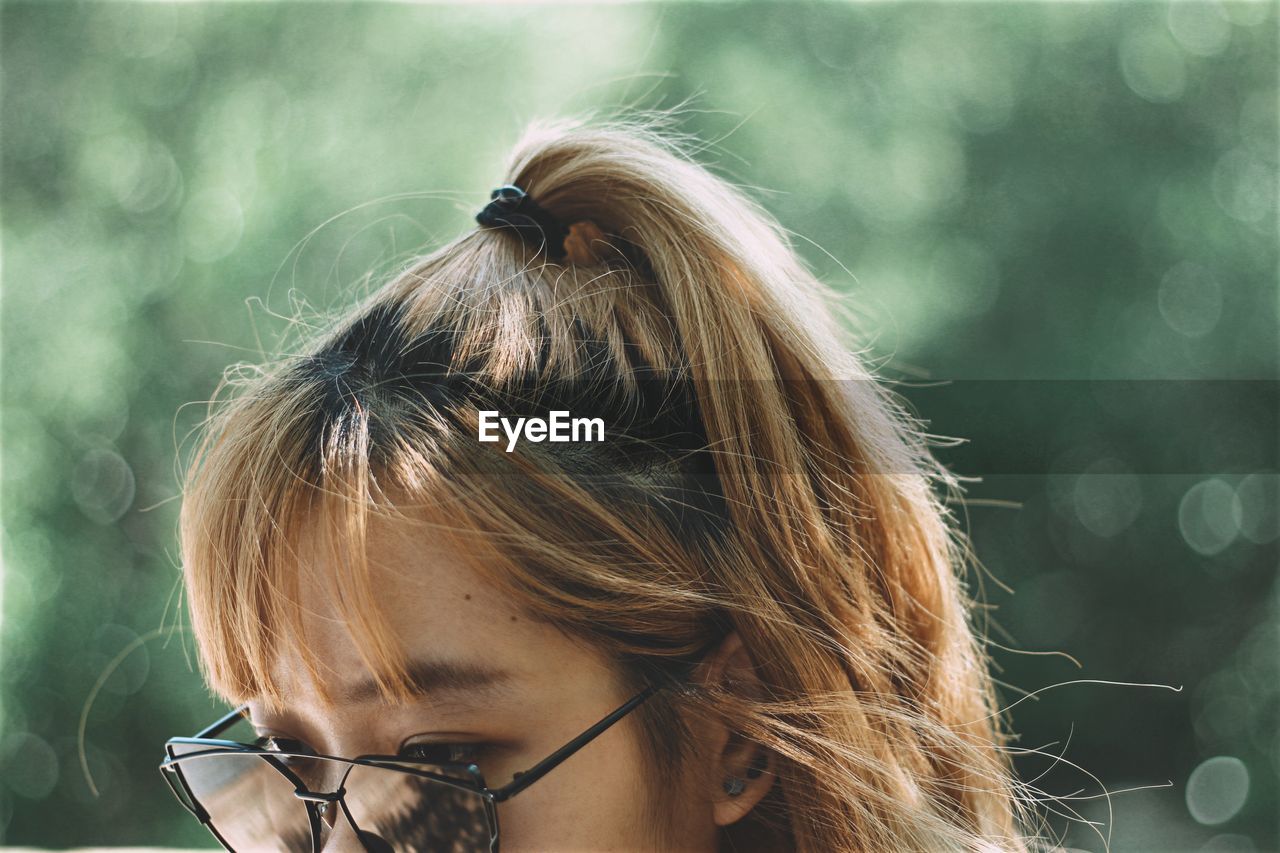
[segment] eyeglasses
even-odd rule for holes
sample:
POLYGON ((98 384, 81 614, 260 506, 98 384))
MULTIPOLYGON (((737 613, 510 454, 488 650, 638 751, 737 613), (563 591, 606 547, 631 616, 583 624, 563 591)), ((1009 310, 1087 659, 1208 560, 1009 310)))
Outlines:
POLYGON ((508 800, 549 772, 650 697, 661 686, 653 684, 526 771, 517 772, 510 783, 495 789, 488 788, 474 762, 433 762, 400 756, 368 755, 346 758, 299 751, 266 750, 257 745, 217 737, 247 718, 248 705, 239 707, 192 737, 174 737, 165 742, 166 756, 158 768, 181 804, 206 827, 226 849, 240 853, 263 851, 316 853, 332 842, 337 849, 395 853, 418 851, 438 853, 499 853, 499 832, 496 804, 508 800))

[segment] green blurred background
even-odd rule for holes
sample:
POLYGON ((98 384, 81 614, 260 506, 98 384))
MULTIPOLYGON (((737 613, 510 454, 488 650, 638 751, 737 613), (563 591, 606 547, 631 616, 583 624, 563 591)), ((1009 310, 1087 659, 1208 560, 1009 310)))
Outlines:
POLYGON ((346 303, 403 260, 466 229, 499 180, 502 158, 525 119, 598 107, 687 105, 682 128, 715 143, 702 159, 753 191, 800 239, 805 259, 859 308, 872 352, 893 378, 954 380, 947 391, 903 389, 934 432, 971 441, 942 455, 972 482, 966 521, 984 563, 1012 592, 986 581, 997 644, 1029 651, 1062 651, 1078 660, 992 649, 1001 681, 1027 691, 1081 678, 1182 687, 1059 686, 1013 708, 1021 747, 1065 752, 1064 762, 1024 756, 1022 774, 1099 826, 1051 818, 1073 848, 1131 850, 1276 850, 1280 636, 1277 547, 1276 5, 1267 3, 817 4, 550 6, 9 2, 3 3, 3 621, 0 627, 0 842, 31 845, 124 844, 211 846, 167 791, 155 767, 166 736, 192 733, 222 710, 202 689, 187 637, 156 635, 178 620, 176 456, 225 365, 275 349, 296 311, 322 312, 346 303))

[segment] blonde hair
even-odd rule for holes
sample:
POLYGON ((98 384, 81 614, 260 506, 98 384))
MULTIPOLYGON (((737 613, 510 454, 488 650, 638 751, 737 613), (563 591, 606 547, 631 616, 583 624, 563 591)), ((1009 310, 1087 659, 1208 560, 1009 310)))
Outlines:
POLYGON ((407 696, 403 651, 380 620, 363 549, 371 513, 408 521, 455 545, 533 616, 588 640, 616 659, 635 682, 665 677, 689 688, 660 692, 640 709, 654 762, 672 770, 690 757, 686 719, 712 716, 772 752, 777 780, 768 796, 724 834, 726 849, 829 851, 1022 849, 1017 791, 961 574, 968 556, 941 494, 956 484, 933 459, 917 426, 841 339, 826 290, 799 259, 782 227, 744 193, 694 161, 687 139, 651 117, 534 122, 515 146, 505 175, 564 223, 593 222, 590 254, 579 240, 561 264, 508 231, 476 228, 415 262, 295 353, 274 360, 247 379, 226 375, 218 388, 241 391, 213 404, 187 475, 179 530, 192 623, 206 681, 228 701, 284 702, 268 674, 271 657, 291 642, 318 673, 302 632, 294 542, 318 524, 343 576, 332 583, 363 658, 391 700, 407 696), (525 412, 554 408, 601 414, 612 437, 604 446, 524 444, 514 453, 476 440, 478 411, 525 412), (687 687, 697 657, 732 630, 738 631, 759 675, 764 696, 738 684, 687 687))

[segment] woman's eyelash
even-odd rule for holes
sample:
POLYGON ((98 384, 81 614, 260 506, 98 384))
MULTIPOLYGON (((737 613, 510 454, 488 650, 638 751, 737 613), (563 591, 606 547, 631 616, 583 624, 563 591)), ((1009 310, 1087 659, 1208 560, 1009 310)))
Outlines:
MULTIPOLYGON (((472 742, 420 742, 406 745, 399 753, 399 757, 423 761, 431 763, 448 764, 456 763, 469 764, 477 760, 487 749, 487 744, 472 742)), ((280 752, 294 752, 314 754, 314 750, 300 741, 273 735, 263 735, 255 739, 253 746, 267 751, 280 752)))
POLYGON ((300 741, 273 735, 264 735, 256 738, 253 743, 255 747, 269 751, 315 753, 312 749, 300 741))
POLYGON ((484 754, 487 745, 482 743, 424 742, 406 745, 400 752, 400 757, 442 764, 458 763, 471 764, 484 754))

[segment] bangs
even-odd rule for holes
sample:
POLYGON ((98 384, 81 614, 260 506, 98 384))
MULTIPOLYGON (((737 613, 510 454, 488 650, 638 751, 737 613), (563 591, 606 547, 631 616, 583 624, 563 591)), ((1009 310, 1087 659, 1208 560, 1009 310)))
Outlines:
MULTIPOLYGON (((295 407, 296 419, 281 415, 266 421, 252 416, 271 397, 261 397, 225 411, 219 439, 204 460, 203 476, 194 479, 184 501, 181 539, 189 609, 204 676, 210 687, 233 706, 254 698, 279 711, 285 701, 272 671, 280 655, 293 654, 301 661, 323 704, 332 704, 329 682, 306 634, 303 585, 332 592, 334 604, 350 632, 352 642, 388 702, 408 699, 411 687, 404 648, 392 632, 380 606, 367 554, 368 533, 375 518, 421 526, 432 534, 457 540, 462 519, 451 479, 420 452, 387 450, 385 459, 399 461, 377 473, 370 468, 367 453, 349 451, 367 445, 368 424, 354 424, 344 433, 357 448, 328 447, 327 457, 348 461, 344 466, 319 464, 320 478, 310 475, 305 443, 296 440, 310 431, 297 422, 315 418, 303 407, 295 407), (412 516, 401 511, 412 505, 412 516)), ((427 436, 395 442, 427 447, 427 436)))
POLYGON ((519 267, 502 253, 473 258, 465 244, 421 263, 313 347, 265 372, 206 421, 204 438, 188 471, 180 522, 188 604, 204 676, 212 689, 233 705, 255 698, 277 709, 284 700, 271 672, 280 654, 296 653, 324 705, 333 703, 321 665, 305 635, 302 583, 330 591, 360 656, 389 702, 411 696, 406 651, 387 626, 366 552, 372 518, 419 526, 426 541, 441 540, 480 571, 525 592, 525 607, 552 619, 558 608, 588 606, 580 591, 593 585, 604 565, 620 565, 605 542, 645 555, 666 544, 668 553, 651 559, 674 559, 675 548, 657 525, 637 524, 646 514, 668 513, 665 528, 691 527, 691 513, 710 517, 719 511, 698 412, 670 330, 634 278, 623 271, 601 268, 579 275, 561 267, 519 267), (514 453, 476 441, 481 409, 524 415, 559 409, 601 415, 619 438, 606 446, 540 444, 514 453), (556 594, 534 566, 577 579, 556 594), (605 507, 609 499, 633 506, 629 523, 605 507), (493 286, 478 284, 463 268, 487 270, 493 286), (311 555, 322 556, 331 576, 320 577, 311 555), (663 439, 679 435, 681 447, 662 447, 663 439))

